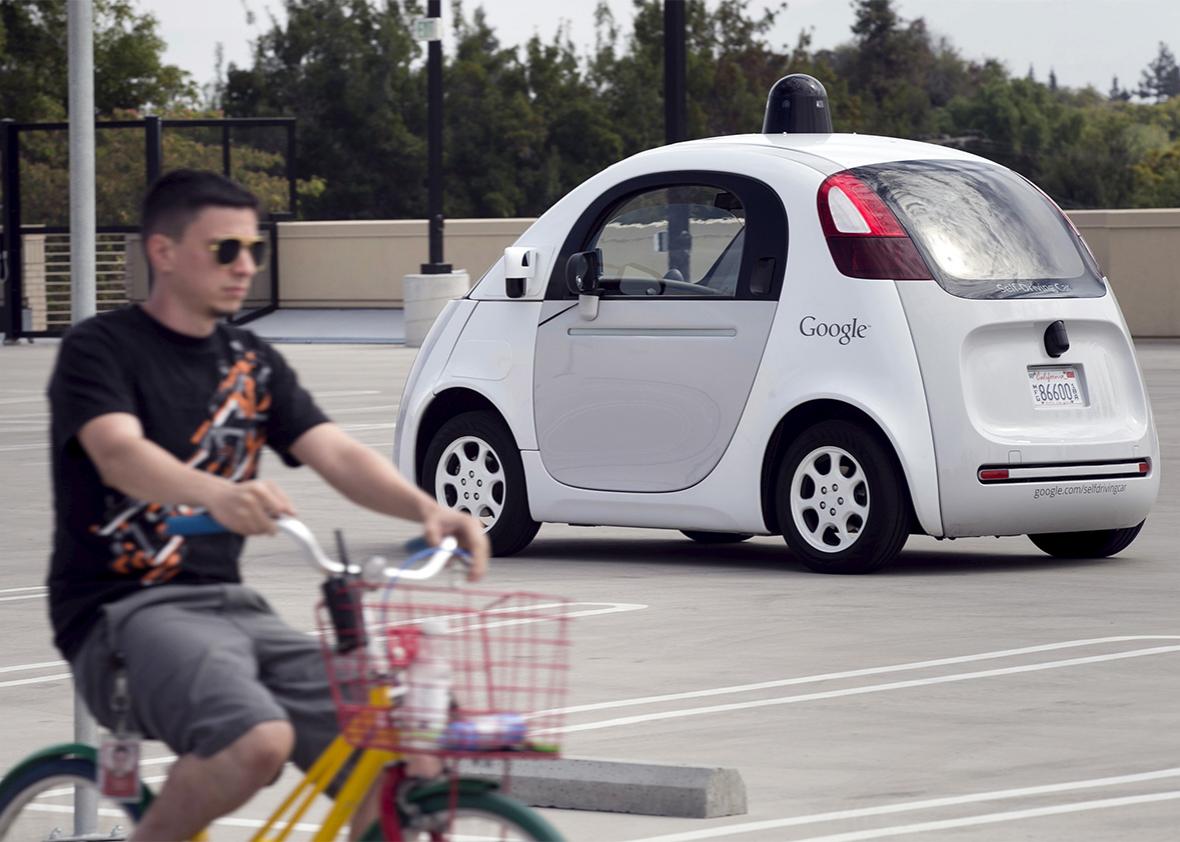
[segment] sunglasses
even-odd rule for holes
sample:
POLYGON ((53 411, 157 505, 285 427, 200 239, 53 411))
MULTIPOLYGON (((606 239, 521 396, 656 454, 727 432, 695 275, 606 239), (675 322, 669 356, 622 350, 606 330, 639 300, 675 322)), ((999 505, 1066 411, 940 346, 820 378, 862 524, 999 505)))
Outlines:
POLYGON ((212 241, 208 246, 210 251, 214 253, 216 261, 223 266, 231 265, 236 261, 244 249, 248 249, 251 257, 257 269, 261 270, 265 266, 269 251, 269 244, 267 240, 260 238, 247 238, 227 237, 212 241))

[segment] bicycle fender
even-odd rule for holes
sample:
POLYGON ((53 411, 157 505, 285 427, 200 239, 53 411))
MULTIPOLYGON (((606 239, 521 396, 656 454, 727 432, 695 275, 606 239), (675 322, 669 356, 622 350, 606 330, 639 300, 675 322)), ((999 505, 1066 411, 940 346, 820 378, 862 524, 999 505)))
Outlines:
POLYGON ((47 759, 61 758, 66 759, 77 757, 97 763, 97 750, 92 746, 81 743, 64 743, 44 748, 28 756, 10 770, 0 781, 0 793, 13 781, 21 777, 27 769, 47 759))

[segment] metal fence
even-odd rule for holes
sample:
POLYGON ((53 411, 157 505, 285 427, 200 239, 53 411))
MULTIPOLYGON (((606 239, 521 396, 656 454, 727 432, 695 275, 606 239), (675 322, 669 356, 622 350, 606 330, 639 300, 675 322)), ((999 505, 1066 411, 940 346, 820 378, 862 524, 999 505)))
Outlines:
MULTIPOLYGON (((96 280, 98 313, 130 302, 133 288, 128 268, 129 236, 137 232, 138 203, 144 190, 164 169, 185 166, 217 170, 238 180, 260 195, 270 212, 261 227, 274 243, 277 221, 294 218, 297 198, 294 171, 294 119, 286 118, 170 120, 152 117, 141 120, 99 122, 96 126, 97 211, 96 280)), ((0 126, 3 248, 0 255, 0 331, 9 343, 27 337, 60 336, 71 324, 67 123, 21 124, 5 119, 0 126)), ((242 323, 274 310, 278 303, 278 268, 276 259, 258 285, 264 299, 255 301, 234 320, 242 323)))

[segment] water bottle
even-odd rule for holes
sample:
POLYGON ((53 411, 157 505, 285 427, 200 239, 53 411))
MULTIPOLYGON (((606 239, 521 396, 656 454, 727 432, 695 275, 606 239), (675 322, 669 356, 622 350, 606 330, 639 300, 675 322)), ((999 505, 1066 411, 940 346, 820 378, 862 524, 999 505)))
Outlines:
POLYGON ((463 719, 453 721, 448 724, 442 739, 442 745, 447 749, 457 751, 495 751, 519 748, 523 744, 526 733, 526 723, 521 715, 513 713, 494 713, 473 716, 463 719))
POLYGON ((448 722, 452 681, 452 672, 450 664, 444 655, 444 642, 442 638, 447 632, 446 621, 440 618, 428 618, 421 623, 417 654, 406 670, 407 689, 403 698, 404 712, 402 719, 402 741, 405 748, 436 749, 440 738, 448 722))

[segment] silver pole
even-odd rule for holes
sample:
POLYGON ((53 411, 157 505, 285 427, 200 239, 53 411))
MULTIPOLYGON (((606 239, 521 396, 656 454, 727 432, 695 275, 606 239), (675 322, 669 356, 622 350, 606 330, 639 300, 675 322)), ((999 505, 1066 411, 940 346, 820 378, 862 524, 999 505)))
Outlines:
POLYGON ((95 115, 94 106, 93 27, 93 0, 70 0, 67 4, 68 26, 69 142, 70 189, 70 239, 72 323, 76 323, 96 313, 95 115))
MULTIPOLYGON (((93 48, 93 0, 71 0, 67 3, 68 39, 71 297, 72 322, 76 323, 96 313, 95 122, 93 48)), ((96 832, 98 801, 95 788, 75 786, 74 834, 80 836, 96 832)), ((74 741, 94 745, 97 741, 96 724, 79 695, 75 692, 74 741)))
MULTIPOLYGON (((95 833, 97 829, 98 793, 96 787, 74 786, 74 833, 76 837, 95 833)), ((97 725, 81 696, 75 690, 74 701, 74 741, 97 747, 97 725)))

